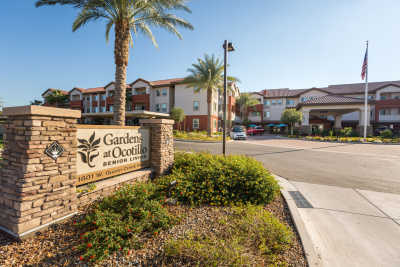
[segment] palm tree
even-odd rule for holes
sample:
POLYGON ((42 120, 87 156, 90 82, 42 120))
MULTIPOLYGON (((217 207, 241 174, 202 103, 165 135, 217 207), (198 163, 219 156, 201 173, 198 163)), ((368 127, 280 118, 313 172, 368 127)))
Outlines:
MULTIPOLYGON (((206 54, 203 59, 197 58, 198 63, 192 64, 192 68, 187 69, 191 74, 184 79, 183 83, 187 84, 188 88, 193 88, 195 92, 199 92, 201 90, 207 90, 207 110, 208 114, 207 129, 208 135, 211 136, 212 122, 211 118, 212 104, 213 94, 223 91, 224 77, 223 78, 224 71, 224 67, 223 63, 220 59, 215 57, 214 55, 210 56, 206 54)), ((240 81, 236 78, 230 76, 226 78, 232 82, 240 81)))
POLYGON ((248 93, 242 93, 238 99, 237 100, 237 104, 238 104, 240 108, 240 112, 243 117, 244 114, 244 120, 242 121, 248 121, 248 111, 249 107, 252 107, 260 103, 248 93))
POLYGON ((106 20, 106 40, 108 41, 110 31, 114 25, 115 36, 114 51, 114 57, 116 66, 115 77, 115 96, 114 123, 118 125, 125 125, 125 119, 126 81, 126 71, 128 63, 129 53, 129 47, 133 45, 133 36, 140 32, 149 37, 157 48, 157 43, 150 28, 152 26, 164 28, 174 34, 181 39, 183 38, 178 31, 177 26, 193 30, 193 25, 169 12, 174 11, 184 11, 190 13, 190 9, 186 6, 186 0, 37 0, 36 7, 55 5, 68 5, 73 7, 79 9, 79 13, 72 26, 74 32, 91 21, 102 19, 106 20))

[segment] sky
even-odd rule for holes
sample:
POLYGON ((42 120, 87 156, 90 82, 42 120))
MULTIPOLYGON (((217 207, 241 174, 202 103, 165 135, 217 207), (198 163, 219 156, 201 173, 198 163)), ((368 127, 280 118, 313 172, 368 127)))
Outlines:
MULTIPOLYGON (((369 59, 369 81, 400 80, 400 45, 399 22, 400 1, 395 0, 198 0, 191 0, 188 4, 193 13, 178 13, 192 23, 195 30, 181 30, 183 41, 163 30, 153 29, 160 48, 155 48, 147 37, 140 35, 134 37, 134 45, 130 52, 127 80, 128 84, 139 78, 155 80, 188 76, 187 69, 206 53, 223 57, 222 43, 226 39, 232 42, 236 50, 229 54, 229 74, 242 80, 239 86, 242 92, 257 91, 268 88, 288 88, 299 89, 315 87, 324 87, 330 84, 337 84, 362 82, 360 76, 366 40, 370 40, 369 59)), ((89 88, 103 86, 114 80, 113 38, 108 44, 105 40, 105 24, 102 20, 91 23, 76 32, 72 32, 72 24, 79 10, 68 7, 34 7, 35 0, 2 0, 0 56, 0 97, 6 106, 28 105, 33 99, 41 99, 41 94, 48 88, 70 90, 74 87, 89 88)))

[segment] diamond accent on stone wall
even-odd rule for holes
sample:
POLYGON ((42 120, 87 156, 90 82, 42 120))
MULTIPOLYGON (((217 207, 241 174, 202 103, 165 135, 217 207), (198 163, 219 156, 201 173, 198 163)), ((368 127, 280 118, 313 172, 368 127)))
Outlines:
POLYGON ((62 145, 61 145, 56 141, 55 140, 52 144, 45 149, 45 153, 50 157, 55 160, 62 155, 63 152, 65 151, 62 145))

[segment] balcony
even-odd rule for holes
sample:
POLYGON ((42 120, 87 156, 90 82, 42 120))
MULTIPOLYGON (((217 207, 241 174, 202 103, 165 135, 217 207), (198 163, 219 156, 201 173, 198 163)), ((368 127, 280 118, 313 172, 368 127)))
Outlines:
POLYGON ((76 109, 81 109, 82 107, 82 101, 80 100, 73 100, 75 101, 70 101, 70 107, 73 109, 78 108, 76 109))
POLYGON ((399 122, 400 120, 400 114, 395 114, 385 115, 379 114, 379 121, 382 122, 399 122))

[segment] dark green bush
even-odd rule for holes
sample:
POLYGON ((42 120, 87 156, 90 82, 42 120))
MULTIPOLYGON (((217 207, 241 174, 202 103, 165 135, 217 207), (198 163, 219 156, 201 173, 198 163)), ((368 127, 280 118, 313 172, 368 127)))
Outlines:
POLYGON ((393 134, 391 130, 389 129, 387 129, 383 131, 380 133, 380 136, 383 138, 392 138, 393 134))
POLYGON ((261 204, 266 204, 273 200, 276 195, 279 191, 279 187, 276 181, 268 171, 263 167, 261 163, 249 157, 233 155, 233 156, 212 155, 207 153, 177 153, 175 159, 175 164, 170 175, 162 177, 156 181, 159 185, 161 190, 167 190, 172 181, 176 181, 176 185, 171 190, 171 196, 182 202, 197 205, 203 204, 216 205, 223 205, 244 203, 261 204))
POLYGON ((136 186, 128 185, 123 187, 111 196, 105 198, 97 204, 88 213, 83 220, 76 224, 82 232, 81 237, 82 243, 76 248, 83 253, 80 259, 94 261, 103 259, 112 252, 119 251, 128 252, 129 249, 141 247, 141 239, 143 235, 157 235, 160 230, 168 228, 173 221, 169 214, 161 205, 161 196, 156 193, 157 191, 154 184, 141 184, 136 186))

